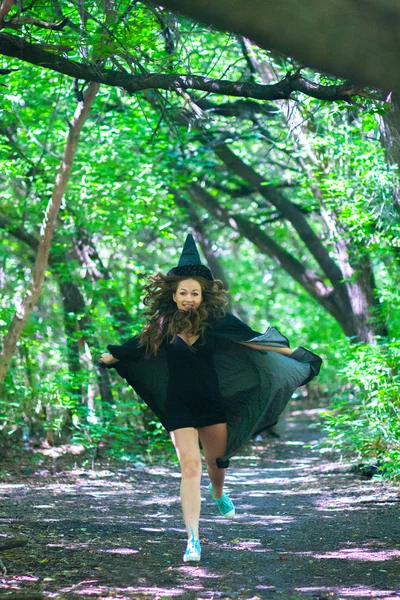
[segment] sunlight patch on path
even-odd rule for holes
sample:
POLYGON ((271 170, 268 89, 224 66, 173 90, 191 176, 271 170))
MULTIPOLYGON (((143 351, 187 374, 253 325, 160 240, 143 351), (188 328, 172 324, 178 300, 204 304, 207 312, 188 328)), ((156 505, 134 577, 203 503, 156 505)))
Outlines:
POLYGON ((307 587, 295 588, 296 592, 311 594, 315 597, 330 594, 338 598, 355 598, 359 599, 364 598, 370 598, 374 599, 379 598, 383 598, 386 600, 400 600, 400 593, 393 589, 381 590, 370 587, 358 586, 357 585, 353 587, 307 587))

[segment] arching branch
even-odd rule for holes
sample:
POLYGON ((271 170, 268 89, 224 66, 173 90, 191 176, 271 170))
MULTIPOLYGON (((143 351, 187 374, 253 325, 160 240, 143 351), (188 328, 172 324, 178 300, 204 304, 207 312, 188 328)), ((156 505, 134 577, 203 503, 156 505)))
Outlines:
POLYGON ((299 92, 315 98, 330 101, 349 101, 352 97, 361 93, 360 89, 349 83, 338 85, 320 85, 303 78, 297 73, 290 73, 283 79, 276 84, 264 85, 251 82, 237 82, 226 80, 220 80, 196 75, 151 73, 147 74, 133 75, 125 71, 105 69, 93 64, 86 64, 68 59, 56 52, 49 52, 39 44, 33 44, 20 37, 0 32, 0 54, 8 56, 76 78, 125 89, 128 93, 133 93, 147 89, 160 89, 180 91, 190 89, 221 95, 249 98, 261 100, 283 100, 291 98, 293 92, 299 92))
POLYGON ((332 296, 333 288, 325 283, 323 279, 311 269, 307 267, 281 246, 256 224, 243 216, 225 208, 201 186, 193 183, 190 186, 190 194, 196 201, 219 220, 253 243, 262 252, 268 255, 276 262, 330 313, 337 319, 340 317, 340 309, 332 296))

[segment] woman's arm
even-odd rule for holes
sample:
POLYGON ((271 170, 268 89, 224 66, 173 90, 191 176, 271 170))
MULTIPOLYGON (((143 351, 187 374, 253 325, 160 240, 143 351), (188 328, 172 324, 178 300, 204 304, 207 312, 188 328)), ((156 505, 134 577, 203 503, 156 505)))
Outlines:
POLYGON ((290 348, 271 346, 267 346, 259 344, 248 342, 237 342, 241 344, 257 350, 264 351, 273 351, 282 354, 290 356, 295 350, 290 348))

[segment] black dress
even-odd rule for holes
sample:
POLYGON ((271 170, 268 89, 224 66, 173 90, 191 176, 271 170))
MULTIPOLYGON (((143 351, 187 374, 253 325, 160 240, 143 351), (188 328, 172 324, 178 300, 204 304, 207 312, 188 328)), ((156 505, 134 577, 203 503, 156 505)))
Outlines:
POLYGON ((224 317, 210 322, 204 334, 205 344, 202 348, 203 340, 198 340, 193 348, 182 346, 184 340, 177 340, 176 344, 161 344, 158 353, 147 358, 138 335, 121 345, 107 345, 108 350, 119 362, 109 366, 118 372, 147 404, 167 430, 188 424, 195 427, 197 423, 208 424, 227 422, 227 445, 225 455, 217 459, 218 466, 225 468, 230 458, 238 453, 243 445, 255 434, 276 423, 295 389, 313 379, 319 372, 322 361, 320 357, 303 347, 297 348, 289 357, 273 351, 257 351, 237 342, 249 342, 268 347, 289 348, 289 341, 276 328, 271 327, 262 335, 228 312, 224 317), (218 403, 222 397, 222 410, 218 403))
POLYGON ((186 427, 202 427, 227 422, 226 413, 220 391, 218 379, 213 360, 215 342, 213 338, 201 336, 190 347, 181 337, 177 336, 172 343, 166 343, 165 347, 169 374, 168 380, 166 406, 166 429, 170 431, 186 427))

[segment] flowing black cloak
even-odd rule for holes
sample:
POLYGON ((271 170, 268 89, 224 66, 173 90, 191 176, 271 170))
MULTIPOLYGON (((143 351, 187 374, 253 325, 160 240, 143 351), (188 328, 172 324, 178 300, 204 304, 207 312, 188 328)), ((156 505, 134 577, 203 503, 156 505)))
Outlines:
MULTIPOLYGON (((226 454, 217 460, 218 466, 222 468, 228 466, 229 458, 238 453, 241 447, 253 436, 264 429, 276 424, 280 415, 296 388, 308 382, 318 374, 322 361, 319 356, 302 347, 297 348, 293 354, 288 356, 272 351, 255 350, 236 342, 250 342, 265 346, 289 348, 289 340, 274 327, 270 327, 263 335, 255 331, 239 319, 229 313, 223 317, 212 321, 204 334, 215 338, 214 362, 222 397, 228 418, 227 422, 228 436, 226 454)), ((108 351, 120 361, 113 366, 146 403, 164 426, 166 418, 165 407, 167 397, 168 373, 165 346, 161 345, 158 354, 146 359, 144 347, 139 347, 138 335, 122 345, 107 345, 108 351)))

